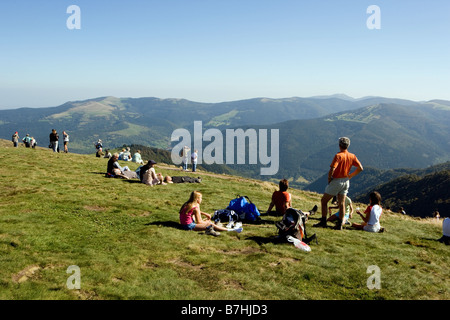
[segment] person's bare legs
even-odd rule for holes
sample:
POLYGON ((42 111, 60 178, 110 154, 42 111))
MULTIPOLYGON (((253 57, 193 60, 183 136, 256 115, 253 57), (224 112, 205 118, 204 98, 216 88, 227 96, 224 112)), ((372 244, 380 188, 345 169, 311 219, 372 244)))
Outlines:
POLYGON ((328 203, 333 197, 332 195, 326 193, 322 196, 321 203, 321 212, 322 214, 321 221, 313 226, 316 227, 326 227, 327 224, 326 219, 327 221, 328 203))
POLYGON ((227 229, 227 228, 215 225, 215 224, 208 220, 206 220, 201 223, 197 224, 196 225, 194 229, 196 231, 204 231, 211 225, 213 226, 214 230, 219 231, 228 231, 231 229, 227 229))

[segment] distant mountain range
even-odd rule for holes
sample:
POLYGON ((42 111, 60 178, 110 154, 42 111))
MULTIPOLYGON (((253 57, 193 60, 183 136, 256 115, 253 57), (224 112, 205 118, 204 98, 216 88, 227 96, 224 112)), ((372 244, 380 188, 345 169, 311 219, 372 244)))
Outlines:
POLYGON ((42 108, 25 108, 10 110, 0 110, 0 137, 9 140, 13 132, 18 131, 21 137, 28 133, 36 138, 40 146, 47 146, 50 130, 54 128, 60 132, 66 129, 71 139, 69 147, 72 152, 90 153, 94 151, 93 142, 100 138, 107 148, 135 144, 171 150, 170 136, 175 129, 184 128, 192 131, 194 121, 202 121, 204 130, 215 127, 222 131, 231 128, 279 129, 280 135, 279 143, 280 163, 278 175, 265 177, 259 175, 260 165, 229 165, 229 169, 242 175, 262 179, 272 179, 289 178, 294 186, 302 188, 326 174, 333 155, 338 151, 337 140, 340 136, 348 136, 351 140, 350 151, 356 154, 364 166, 383 170, 399 168, 423 168, 450 160, 450 101, 438 100, 423 102, 377 97, 354 99, 344 95, 324 96, 325 97, 273 99, 263 98, 217 103, 200 103, 182 99, 128 98, 105 97, 81 101, 68 102, 58 107, 42 108))

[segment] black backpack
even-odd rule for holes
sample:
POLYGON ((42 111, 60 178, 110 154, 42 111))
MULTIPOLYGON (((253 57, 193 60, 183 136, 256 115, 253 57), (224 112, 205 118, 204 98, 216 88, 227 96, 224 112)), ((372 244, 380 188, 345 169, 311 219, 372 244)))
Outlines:
POLYGON ((240 221, 240 217, 235 213, 235 211, 227 209, 223 209, 219 210, 216 210, 213 215, 211 219, 212 220, 216 222, 214 223, 223 222, 232 222, 232 221, 236 222, 240 221))
POLYGON ((314 240, 318 243, 316 234, 315 234, 308 238, 306 232, 305 223, 306 225, 307 216, 300 210, 292 208, 288 208, 283 216, 282 220, 275 224, 278 230, 278 237, 277 237, 279 241, 287 241, 288 236, 291 236, 305 242, 307 244, 314 240))

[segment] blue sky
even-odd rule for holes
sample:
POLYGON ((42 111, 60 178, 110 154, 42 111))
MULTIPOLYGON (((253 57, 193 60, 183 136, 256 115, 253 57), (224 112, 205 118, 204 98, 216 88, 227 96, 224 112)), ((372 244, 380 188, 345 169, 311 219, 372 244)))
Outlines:
POLYGON ((0 108, 37 107, 57 106, 67 101, 88 99, 102 96, 180 98, 203 102, 220 102, 258 97, 281 98, 297 96, 302 97, 343 93, 356 98, 372 95, 415 100, 450 99, 450 0, 333 1, 267 0, 162 0, 158 1, 76 0, 17 1, 5 0, 0 2, 0 108), (381 30, 367 29, 366 21, 372 15, 365 12, 370 5, 377 5, 381 11, 381 30), (70 5, 77 5, 80 9, 81 30, 69 30, 65 22, 72 15, 65 12, 70 5))

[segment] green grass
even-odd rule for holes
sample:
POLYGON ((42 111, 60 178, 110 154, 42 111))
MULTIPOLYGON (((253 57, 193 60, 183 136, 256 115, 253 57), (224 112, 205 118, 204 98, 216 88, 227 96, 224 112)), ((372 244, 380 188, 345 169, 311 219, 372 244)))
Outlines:
MULTIPOLYGON (((307 222, 307 232, 318 234, 319 244, 312 244, 310 253, 301 252, 289 244, 274 244, 267 240, 276 235, 275 217, 265 216, 261 224, 245 224, 242 234, 224 233, 218 238, 178 229, 178 210, 195 188, 203 193, 202 210, 208 212, 224 208, 236 194, 247 195, 263 212, 267 209, 272 191, 277 189, 275 184, 222 175, 214 176, 202 172, 203 184, 177 184, 153 187, 120 179, 105 179, 106 160, 91 155, 55 154, 48 149, 12 148, 10 142, 0 141, 0 182, 2 189, 0 208, 0 299, 222 299, 283 299, 348 299, 352 300, 450 299, 448 270, 450 248, 436 241, 441 236, 442 228, 439 223, 386 213, 382 217, 382 225, 388 229, 386 233, 374 234, 353 230, 314 229, 310 226, 317 221, 315 217, 307 222), (80 266, 82 288, 73 290, 66 288, 67 268, 72 265, 80 266), (366 285, 369 275, 365 272, 370 265, 377 265, 381 270, 381 290, 369 290, 366 285)), ((321 195, 292 189, 294 207, 306 210, 319 203, 321 195)), ((179 171, 159 167, 156 171, 171 175, 182 175, 179 171)))

